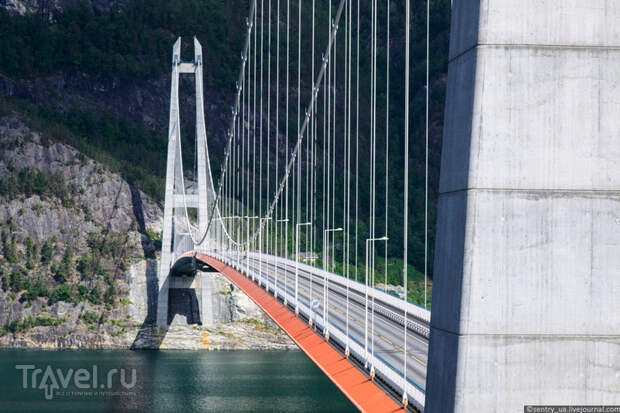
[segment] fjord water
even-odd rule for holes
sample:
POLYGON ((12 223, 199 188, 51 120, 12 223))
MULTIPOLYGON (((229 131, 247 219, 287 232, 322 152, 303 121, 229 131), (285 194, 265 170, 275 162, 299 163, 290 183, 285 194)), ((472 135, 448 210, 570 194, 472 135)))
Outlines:
POLYGON ((203 412, 337 412, 355 411, 354 407, 331 382, 301 351, 231 351, 209 352, 181 351, 53 351, 28 350, 0 350, 0 412, 176 412, 180 413, 203 412), (45 398, 45 387, 55 390, 50 400, 45 398), (31 388, 34 369, 42 369, 35 377, 35 388, 31 388), (107 377, 113 369, 118 369, 118 373, 112 372, 109 389, 107 377), (132 369, 135 369, 135 385, 132 386, 132 369), (74 374, 80 369, 85 369, 78 374, 77 386, 74 374), (125 371, 124 382, 120 376, 121 368, 125 371), (28 388, 23 389, 24 379, 28 388))

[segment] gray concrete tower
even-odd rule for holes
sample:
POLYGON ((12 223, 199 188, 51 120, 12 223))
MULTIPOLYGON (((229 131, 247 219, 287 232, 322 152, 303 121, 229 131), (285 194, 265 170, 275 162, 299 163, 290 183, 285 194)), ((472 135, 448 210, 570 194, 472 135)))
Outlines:
MULTIPOLYGON (((203 59, 202 48, 198 40, 194 37, 194 62, 181 62, 181 38, 178 38, 173 47, 168 142, 165 199, 161 258, 159 272, 159 290, 157 310, 157 325, 163 328, 167 328, 169 291, 171 287, 169 272, 175 261, 185 253, 196 250, 190 232, 194 234, 195 242, 200 243, 207 229, 209 208, 213 204, 214 194, 208 157, 204 111, 203 72, 203 59), (197 190, 187 194, 183 177, 183 168, 181 152, 181 128, 179 112, 179 76, 182 73, 194 75, 196 92, 197 190), (196 208, 198 220, 197 231, 188 224, 187 208, 196 208)), ((201 310, 202 319, 210 323, 213 317, 209 306, 205 305, 206 314, 201 310)), ((207 244, 213 241, 214 236, 204 238, 201 248, 206 249, 207 244)))
POLYGON ((456 0, 453 5, 448 85, 442 157, 426 404, 428 412, 522 412, 525 404, 620 404, 620 2, 607 0, 456 0))

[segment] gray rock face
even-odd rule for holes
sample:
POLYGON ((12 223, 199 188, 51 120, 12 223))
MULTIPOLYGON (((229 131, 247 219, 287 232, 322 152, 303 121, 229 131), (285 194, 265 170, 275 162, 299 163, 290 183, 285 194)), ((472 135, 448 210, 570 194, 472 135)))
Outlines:
MULTIPOLYGON (((40 241, 55 235, 63 242, 71 242, 75 240, 74 232, 85 234, 103 226, 112 231, 129 231, 136 222, 132 189, 125 181, 92 160, 85 157, 72 147, 58 143, 43 144, 39 134, 31 131, 18 118, 9 118, 0 123, 0 146, 4 149, 0 155, 0 176, 6 176, 12 170, 30 168, 62 176, 67 184, 77 189, 72 198, 77 208, 69 209, 52 200, 42 200, 37 197, 20 200, 10 200, 0 206, 0 219, 7 220, 9 216, 14 218, 20 228, 40 241)), ((157 232, 161 229, 161 209, 144 194, 139 191, 139 197, 142 201, 140 207, 146 226, 157 232)))
POLYGON ((7 257, 7 252, 1 248, 0 265, 3 286, 0 290, 0 347, 65 348, 173 348, 196 349, 280 349, 296 348, 291 340, 245 295, 219 274, 199 274, 211 283, 209 302, 212 310, 208 322, 203 314, 185 315, 181 302, 179 314, 174 315, 171 326, 164 332, 154 327, 158 292, 156 258, 144 258, 155 254, 155 243, 143 232, 148 229, 154 233, 161 232, 162 208, 121 178, 68 145, 52 142, 32 131, 16 116, 0 119, 0 178, 5 180, 26 168, 61 177, 69 189, 70 202, 64 202, 53 196, 20 194, 11 198, 0 195, 0 227, 14 242, 17 258, 12 263, 7 257), (125 234, 123 249, 126 265, 119 264, 112 256, 101 255, 101 262, 106 274, 87 278, 74 268, 78 261, 92 252, 88 234, 125 234), (71 302, 60 301, 52 302, 46 297, 28 299, 25 290, 16 290, 7 286, 14 273, 30 282, 42 281, 50 293, 59 286, 67 285, 72 297, 71 302), (53 240, 52 262, 44 265, 38 261, 28 269, 26 245, 29 238, 39 247, 45 242, 53 240), (91 291, 96 284, 107 288, 113 284, 113 297, 106 302, 90 300, 78 293, 78 287, 85 287, 91 291), (64 249, 71 245, 74 257, 65 280, 59 280, 53 269, 61 264, 64 249))
MULTIPOLYGON (((37 0, 4 0, 4 2, 0 3, 0 7, 4 8, 10 12, 22 15, 32 13, 42 13, 47 14, 62 10, 76 0, 49 0, 45 1, 37 0)), ((96 10, 101 11, 108 11, 117 0, 81 0, 91 3, 96 10)))

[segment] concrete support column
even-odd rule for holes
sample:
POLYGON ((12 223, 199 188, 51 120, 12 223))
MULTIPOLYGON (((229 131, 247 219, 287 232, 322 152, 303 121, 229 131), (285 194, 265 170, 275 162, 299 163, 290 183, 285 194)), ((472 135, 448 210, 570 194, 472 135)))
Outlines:
POLYGON ((212 328, 216 327, 214 306, 216 301, 214 296, 220 292, 216 290, 217 286, 214 280, 217 273, 213 272, 202 272, 200 275, 200 301, 201 305, 200 309, 201 313, 201 318, 203 327, 212 328))
POLYGON ((173 214, 175 203, 174 195, 176 158, 177 147, 180 143, 179 106, 178 88, 181 38, 178 38, 173 47, 170 105, 166 180, 163 227, 162 230, 162 247, 158 278, 158 283, 159 289, 157 311, 157 325, 163 328, 167 327, 168 307, 168 294, 169 286, 168 277, 172 259, 173 214))
MULTIPOLYGON (((198 175, 197 179, 198 189, 198 236, 202 237, 206 230, 208 223, 208 219, 209 209, 213 206, 207 201, 211 198, 212 186, 207 181, 211 171, 207 171, 207 149, 206 132, 204 111, 203 82, 203 60, 202 47, 196 38, 194 38, 195 91, 196 105, 196 128, 197 150, 197 161, 198 175)), ((210 247, 206 240, 200 247, 203 249, 210 247)))
POLYGON ((620 404, 620 172, 620 2, 601 0, 464 0, 453 2, 451 44, 441 171, 426 404, 428 412, 521 412, 525 404, 620 404))

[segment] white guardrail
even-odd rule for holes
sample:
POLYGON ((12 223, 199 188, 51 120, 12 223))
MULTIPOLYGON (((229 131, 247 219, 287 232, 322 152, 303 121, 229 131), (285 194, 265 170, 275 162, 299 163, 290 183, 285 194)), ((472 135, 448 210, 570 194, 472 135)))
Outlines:
MULTIPOLYGON (((382 302, 400 310, 404 312, 404 306, 406 305, 408 317, 408 327, 424 336, 428 339, 430 334, 430 330, 427 326, 430 325, 430 311, 424 308, 398 298, 381 290, 375 288, 369 287, 368 292, 369 297, 374 297, 376 302, 379 301, 379 304, 374 304, 382 310, 380 312, 400 324, 403 325, 403 316, 386 308, 380 304, 382 302), (409 319, 413 316, 427 325, 425 326, 421 325, 409 319)), ((348 288, 361 294, 365 294, 365 285, 353 279, 344 277, 303 263, 299 263, 300 270, 312 273, 321 277, 326 276, 329 281, 346 288, 348 283, 348 288)), ((270 255, 262 254, 265 257, 291 266, 295 266, 295 262, 283 258, 270 255)), ((249 253, 248 255, 255 259, 259 258, 259 254, 255 253, 249 253)))

